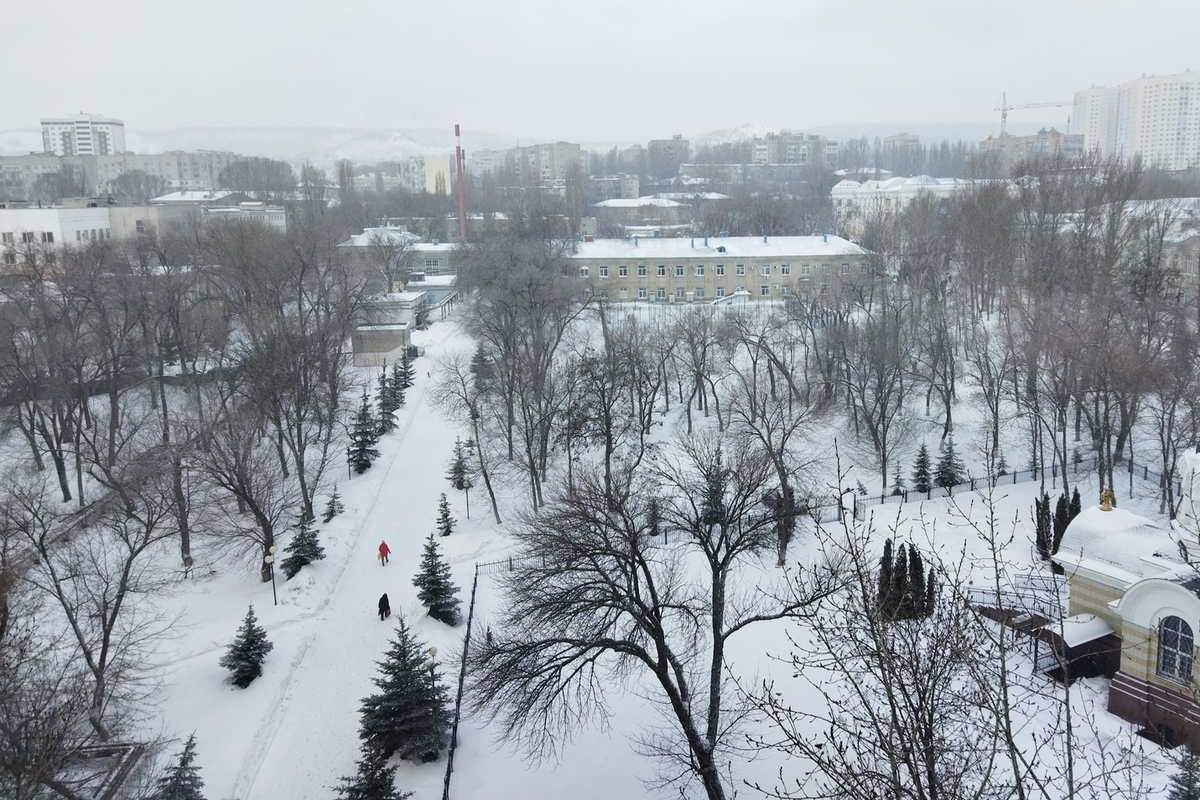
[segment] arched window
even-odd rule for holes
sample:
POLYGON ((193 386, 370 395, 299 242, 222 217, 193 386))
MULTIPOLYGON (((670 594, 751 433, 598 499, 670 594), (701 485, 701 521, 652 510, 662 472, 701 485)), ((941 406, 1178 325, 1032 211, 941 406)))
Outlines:
POLYGON ((1162 619, 1159 630, 1158 675, 1180 682, 1190 681, 1192 675, 1192 670, 1194 643, 1193 632, 1189 624, 1179 617, 1172 616, 1162 619))

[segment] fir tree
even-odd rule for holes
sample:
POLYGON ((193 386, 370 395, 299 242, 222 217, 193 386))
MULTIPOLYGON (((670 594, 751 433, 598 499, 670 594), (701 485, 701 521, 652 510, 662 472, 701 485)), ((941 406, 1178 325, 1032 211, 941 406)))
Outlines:
POLYGON ((905 594, 901 605, 900 616, 907 619, 924 616, 924 610, 926 603, 925 567, 919 551, 910 544, 908 548, 908 562, 909 574, 905 594))
POLYGON ((905 544, 901 544, 895 551, 895 559, 893 565, 890 597, 891 603, 886 610, 886 615, 893 619, 904 617, 904 609, 907 603, 909 570, 908 565, 908 549, 905 544))
POLYGON ((483 343, 479 342, 471 360, 470 369, 474 379, 474 389, 477 394, 483 394, 489 389, 494 378, 495 371, 491 360, 486 353, 483 343))
POLYGON ((456 438, 452 457, 447 470, 446 476, 456 490, 463 491, 469 473, 463 445, 460 439, 456 438))
POLYGON ((394 787, 396 767, 387 766, 387 757, 368 750, 364 747, 362 757, 358 760, 356 774, 352 777, 343 777, 338 789, 338 800, 404 800, 411 797, 411 792, 400 792, 394 787))
POLYGON ((1177 769, 1171 776, 1168 783, 1168 800, 1200 800, 1200 756, 1189 747, 1184 747, 1180 753, 1174 756, 1175 765, 1177 769))
POLYGON ((410 350, 406 349, 399 365, 399 380, 397 385, 403 389, 406 390, 414 385, 416 372, 412 357, 410 355, 410 350))
POLYGON ((394 362, 392 369, 391 378, 389 382, 389 391, 390 403, 395 410, 404 407, 406 400, 406 391, 409 385, 405 383, 406 379, 403 373, 403 368, 401 362, 394 362))
POLYGON ((274 646, 267 638, 266 631, 258 624, 251 605, 234 642, 220 660, 220 665, 232 672, 231 682, 241 688, 245 688, 256 678, 262 675, 262 666, 266 656, 274 646))
POLYGON ((1043 490, 1041 497, 1036 499, 1034 516, 1036 549, 1044 560, 1049 560, 1054 553, 1053 536, 1053 531, 1050 508, 1050 499, 1047 493, 1043 490))
POLYGON ((926 572, 922 556, 914 546, 902 544, 893 551, 892 539, 887 539, 885 543, 883 555, 881 559, 876 601, 876 611, 886 618, 895 620, 920 618, 931 614, 934 607, 936 592, 935 576, 932 567, 926 572))
POLYGON ((343 513, 345 509, 340 497, 337 486, 335 485, 332 493, 328 499, 323 512, 322 523, 328 523, 339 514, 343 513))
POLYGON ((195 734, 188 737, 178 759, 162 778, 158 779, 152 800, 204 800, 201 790, 205 784, 199 776, 198 767, 194 766, 195 752, 195 734))
POLYGON ((935 608, 937 589, 937 583, 934 568, 930 567, 926 580, 925 589, 925 595, 923 607, 923 616, 931 616, 935 608))
POLYGON ((398 621, 396 637, 383 661, 377 663, 382 673, 372 681, 380 691, 364 699, 361 706, 361 726, 359 735, 364 743, 364 752, 374 754, 385 760, 395 753, 409 761, 426 762, 436 760, 447 743, 451 717, 447 708, 448 694, 440 679, 426 663, 431 658, 423 645, 412 637, 402 617, 398 621))
POLYGON ((995 465, 997 476, 1004 476, 1008 474, 1008 466, 1004 457, 1003 453, 1001 453, 998 460, 995 465))
POLYGON ((378 450, 374 446, 378 440, 376 423, 372 413, 370 400, 364 388, 360 407, 350 434, 351 442, 348 456, 350 464, 357 474, 363 474, 380 455, 378 450))
POLYGON ((1051 556, 1057 552, 1070 520, 1069 505, 1069 501, 1066 495, 1062 493, 1059 497, 1056 503, 1052 523, 1052 527, 1051 556))
POLYGON ((897 459, 894 466, 894 472, 892 477, 893 487, 892 496, 899 496, 903 494, 905 482, 903 477, 899 460, 897 459))
POLYGON ((1073 494, 1068 507, 1068 524, 1076 518, 1081 511, 1081 498, 1077 487, 1073 490, 1073 494))
POLYGON ((877 610, 890 616, 891 610, 896 605, 892 592, 893 588, 892 580, 894 566, 893 541, 889 538, 885 540, 884 551, 880 561, 880 568, 876 602, 877 610))
POLYGON ((380 373, 377 396, 378 414, 378 435, 382 436, 388 434, 396 428, 396 422, 393 414, 396 409, 394 403, 394 396, 389 383, 386 370, 380 373))
POLYGON ((439 511, 437 519, 437 527, 438 533, 442 536, 448 536, 453 532, 454 526, 457 520, 451 516, 449 504, 445 493, 441 493, 439 501, 439 511))
POLYGON ((429 616, 451 626, 457 625, 460 620, 460 601, 456 595, 457 588, 451 581, 449 565, 441 558, 434 535, 431 532, 423 553, 420 571, 412 582, 419 590, 418 597, 428 610, 429 616))
POLYGON ((287 579, 294 577, 303 567, 325 558, 325 554, 312 523, 301 515, 297 532, 283 552, 289 555, 281 562, 281 567, 287 579))
POLYGON ((927 493, 931 490, 932 486, 931 481, 931 466, 930 457, 926 446, 923 442, 918 451, 912 474, 912 481, 913 489, 918 492, 927 493))
POLYGON ((956 452, 953 436, 950 436, 947 440, 941 456, 936 466, 935 485, 940 488, 950 488, 965 481, 965 467, 956 452))

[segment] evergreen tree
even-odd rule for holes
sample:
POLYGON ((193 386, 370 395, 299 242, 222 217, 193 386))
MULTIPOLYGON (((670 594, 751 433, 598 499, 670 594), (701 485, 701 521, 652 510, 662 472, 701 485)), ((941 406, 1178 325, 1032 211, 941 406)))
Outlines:
POLYGON ((378 436, 386 435, 396 428, 394 413, 397 407, 394 403, 395 395, 390 386, 386 369, 381 372, 379 379, 379 385, 377 393, 378 416, 378 436))
POLYGON ((385 760, 395 753, 409 761, 426 762, 435 760, 447 744, 451 718, 447 706, 449 692, 426 662, 430 657, 424 646, 412 637, 403 619, 399 616, 396 637, 383 661, 377 663, 382 673, 373 680, 379 692, 364 699, 361 706, 361 724, 359 736, 364 742, 363 750, 385 760))
POLYGON ((348 456, 350 464, 357 474, 363 474, 380 455, 378 450, 374 446, 378 440, 376 423, 372 413, 370 400, 364 388, 360 407, 350 434, 351 442, 348 456))
POLYGON ((931 481, 931 466, 930 457, 926 446, 923 442, 918 451, 912 474, 912 481, 913 489, 918 492, 927 493, 931 490, 932 486, 931 481))
POLYGON ((1053 536, 1053 531, 1050 508, 1050 499, 1044 489, 1041 496, 1035 500, 1035 511, 1034 515, 1035 529, 1035 544, 1038 552, 1044 560, 1049 560, 1054 553, 1053 536))
POLYGON ((1062 493, 1057 500, 1052 522, 1052 527, 1051 556, 1057 552, 1070 520, 1069 505, 1069 501, 1066 495, 1062 493))
POLYGON ((274 646, 268 641, 265 629, 259 626, 251 605, 234 641, 220 660, 220 665, 232 672, 231 682, 241 688, 245 688, 256 678, 262 675, 262 666, 266 656, 274 646))
POLYGON ((404 407, 406 400, 406 390, 410 384, 406 384, 406 379, 403 373, 403 368, 401 362, 395 362, 392 368, 391 379, 389 383, 389 391, 390 403, 395 410, 404 407))
POLYGON ((1003 453, 1001 453, 995 465, 997 476, 1004 476, 1008 474, 1008 466, 1004 457, 1003 453))
POLYGON ((933 612, 935 608, 937 589, 937 584, 935 572, 933 567, 931 567, 926 578, 925 591, 925 595, 923 607, 923 616, 930 616, 933 612))
POLYGON ((1189 747, 1185 747, 1174 758, 1177 769, 1171 776, 1168 783, 1168 800, 1200 800, 1200 756, 1189 747))
POLYGON ((940 488, 950 488, 965 481, 965 468, 961 460, 957 455, 953 436, 950 436, 947 440, 941 456, 936 466, 935 485, 940 488))
POLYGON ((910 544, 908 548, 908 561, 909 573, 905 596, 902 602, 900 616, 905 619, 923 617, 926 600, 925 568, 919 550, 910 544))
POLYGON ((412 582, 419 590, 418 597, 428 610, 429 616, 451 626, 457 625, 460 620, 460 601, 456 595, 457 588, 451 581, 449 565, 442 559, 435 538, 431 532, 423 553, 420 571, 412 582))
POLYGON ((319 542, 317 533, 311 522, 301 515, 297 532, 283 552, 289 555, 281 562, 281 567, 287 579, 291 579, 304 567, 314 562, 325 558, 325 553, 319 542))
POLYGON ((912 544, 902 544, 893 551, 892 539, 887 539, 885 543, 883 555, 881 559, 876 602, 877 611, 886 618, 896 620, 921 618, 932 613, 936 595, 935 575, 932 567, 926 572, 921 554, 912 544))
POLYGON ((899 496, 903 494, 905 482, 901 471, 901 467, 898 459, 897 459, 894 466, 894 472, 892 477, 893 487, 892 496, 899 496))
POLYGON ((451 516, 447 497, 445 493, 441 493, 439 503, 439 511, 437 521, 437 527, 438 533, 442 536, 447 536, 451 534, 457 520, 451 516))
POLYGON ((495 370, 491 360, 486 353, 483 343, 479 341, 470 365, 470 370, 474 379, 474 388, 477 394, 484 394, 490 387, 495 375, 495 370))
POLYGON ((649 500, 647 526, 651 536, 657 536, 661 533, 662 521, 658 498, 653 497, 649 500))
POLYGON ((356 774, 352 777, 343 777, 338 789, 338 800, 404 800, 411 797, 412 792, 400 792, 394 787, 396 767, 387 766, 387 757, 368 750, 364 747, 362 757, 358 760, 356 774))
POLYGON ((465 482, 469 474, 468 468, 463 445, 460 439, 456 438, 452 457, 447 470, 446 476, 456 490, 462 491, 465 487, 465 482))
POLYGON ((1077 487, 1073 490, 1073 494, 1068 507, 1068 524, 1078 516, 1081 511, 1081 498, 1077 487))
POLYGON ((416 372, 412 357, 410 355, 410 351, 406 349, 399 365, 399 382, 396 384, 403 389, 406 390, 414 385, 416 372))
POLYGON ((332 493, 328 499, 323 512, 322 523, 328 523, 336 516, 344 512, 345 509, 340 497, 337 486, 335 485, 332 493))
POLYGON ((158 779, 152 800, 204 800, 202 790, 204 783, 199 775, 198 768, 193 764, 195 757, 195 734, 188 737, 178 759, 162 778, 158 779))
POLYGON ((876 602, 877 610, 890 616, 892 610, 895 606, 895 600, 893 596, 893 580, 894 560, 892 539, 885 539, 884 551, 880 561, 880 569, 876 602))

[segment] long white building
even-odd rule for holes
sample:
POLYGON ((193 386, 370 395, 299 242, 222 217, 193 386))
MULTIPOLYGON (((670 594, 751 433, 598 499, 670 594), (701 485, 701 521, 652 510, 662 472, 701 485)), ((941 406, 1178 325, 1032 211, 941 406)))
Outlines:
POLYGON ((1106 155, 1117 155, 1127 158, 1139 153, 1147 164, 1167 169, 1183 169, 1200 166, 1200 73, 1188 71, 1167 76, 1145 76, 1114 87, 1092 87, 1075 93, 1073 113, 1074 132, 1084 134, 1084 147, 1089 150, 1095 149, 1106 155))
POLYGON ((44 152, 62 156, 95 155, 113 155, 126 152, 124 121, 96 115, 80 113, 74 116, 42 119, 41 123, 44 152))

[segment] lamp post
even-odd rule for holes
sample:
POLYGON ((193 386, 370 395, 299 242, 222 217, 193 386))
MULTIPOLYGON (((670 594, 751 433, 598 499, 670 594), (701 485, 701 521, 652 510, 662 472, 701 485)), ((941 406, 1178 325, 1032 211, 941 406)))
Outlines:
POLYGON ((275 578, 273 565, 277 547, 273 545, 269 547, 268 554, 264 556, 263 560, 269 569, 271 577, 274 605, 278 606, 275 578))
POLYGON ((469 493, 472 484, 469 477, 464 477, 462 483, 465 492, 466 500, 466 515, 468 521, 470 518, 469 493))
POLYGON ((436 656, 438 652, 438 648, 435 646, 431 646, 427 650, 429 657, 425 664, 426 669, 428 669, 430 678, 430 685, 432 689, 435 681, 435 676, 436 656))

